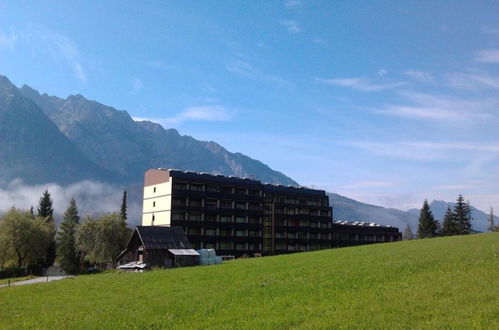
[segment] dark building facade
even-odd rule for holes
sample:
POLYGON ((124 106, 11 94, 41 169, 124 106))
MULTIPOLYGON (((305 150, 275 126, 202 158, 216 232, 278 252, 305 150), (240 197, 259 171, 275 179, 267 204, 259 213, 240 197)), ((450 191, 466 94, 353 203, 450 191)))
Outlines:
MULTIPOLYGON (((216 249, 219 255, 250 256, 257 254, 268 255, 325 249, 337 246, 347 246, 346 240, 335 239, 338 228, 332 221, 332 209, 329 205, 329 200, 326 191, 297 187, 263 184, 257 180, 174 170, 152 169, 145 173, 144 198, 142 226, 175 226, 183 228, 193 248, 216 249)), ((359 226, 351 227, 357 234, 354 246, 361 243, 362 234, 357 233, 368 230, 359 226)), ((383 234, 385 241, 398 240, 388 234, 383 234)), ((381 227, 376 227, 374 231, 379 231, 381 227)))

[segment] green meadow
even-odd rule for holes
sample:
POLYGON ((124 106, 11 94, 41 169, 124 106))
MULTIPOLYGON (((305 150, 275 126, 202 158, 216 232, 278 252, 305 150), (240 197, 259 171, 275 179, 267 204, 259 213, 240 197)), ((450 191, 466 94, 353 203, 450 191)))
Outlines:
POLYGON ((85 275, 53 282, 0 289, 0 329, 36 328, 68 328, 95 329, 110 328, 163 329, 224 328, 228 329, 349 328, 378 329, 397 328, 414 329, 455 328, 499 329, 499 234, 494 233, 389 243, 262 258, 238 260, 219 265, 135 273, 112 272, 93 275, 85 275))

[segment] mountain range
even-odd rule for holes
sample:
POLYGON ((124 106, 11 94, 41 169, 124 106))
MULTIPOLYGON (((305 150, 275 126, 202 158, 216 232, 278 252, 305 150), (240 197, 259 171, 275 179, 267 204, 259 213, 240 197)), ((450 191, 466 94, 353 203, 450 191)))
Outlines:
POLYGON ((265 182, 289 185, 298 185, 294 180, 260 162, 240 153, 231 153, 217 143, 210 141, 199 141, 189 136, 182 136, 176 129, 164 129, 161 125, 146 121, 134 121, 128 113, 87 99, 80 95, 72 95, 64 99, 41 93, 25 85, 18 89, 4 76, 0 76, 0 159, 0 180, 7 181, 21 177, 26 183, 37 183, 52 182, 63 184, 89 179, 115 183, 136 183, 142 181, 144 171, 150 168, 165 167, 243 177, 255 178, 265 182))
MULTIPOLYGON (((140 189, 145 169, 162 167, 252 178, 265 182, 286 185, 299 185, 296 181, 260 162, 240 153, 231 153, 214 141, 200 141, 188 136, 182 135, 175 129, 165 129, 161 125, 148 121, 135 121, 127 112, 87 99, 81 95, 70 95, 66 99, 41 93, 25 84, 20 88, 12 84, 7 77, 0 75, 0 188, 15 179, 20 179, 27 184, 55 183, 65 185, 85 180, 91 180, 129 187, 132 201, 140 205, 141 194, 140 189)), ((362 203, 330 192, 330 201, 333 207, 335 220, 367 221, 396 226, 402 230, 410 223, 414 230, 417 226, 418 210, 402 211, 362 203)), ((475 209, 476 230, 486 229, 486 214, 475 209)), ((441 203, 434 201, 436 218, 441 219, 447 207, 441 208, 441 203)))

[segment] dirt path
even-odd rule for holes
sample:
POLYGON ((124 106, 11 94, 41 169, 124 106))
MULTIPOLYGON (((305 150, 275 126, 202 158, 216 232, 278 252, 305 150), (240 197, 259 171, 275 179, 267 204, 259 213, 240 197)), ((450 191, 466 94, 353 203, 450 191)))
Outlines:
MULTIPOLYGON (((43 277, 40 277, 33 279, 15 282, 11 282, 10 286, 15 286, 22 285, 40 283, 44 283, 62 279, 67 278, 67 276, 53 276, 45 277, 47 276, 43 277)), ((0 285, 0 288, 4 287, 8 287, 8 284, 2 284, 4 285, 0 285)), ((68 277, 73 277, 74 276, 70 276, 68 277)))

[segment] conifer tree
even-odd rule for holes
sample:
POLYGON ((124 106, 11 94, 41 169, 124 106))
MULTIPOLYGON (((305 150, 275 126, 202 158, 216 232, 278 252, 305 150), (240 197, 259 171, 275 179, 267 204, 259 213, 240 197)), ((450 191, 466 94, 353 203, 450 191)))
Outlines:
POLYGON ((492 232, 496 231, 496 229, 494 221, 495 216, 493 210, 492 206, 490 209, 490 212, 488 218, 489 225, 488 227, 488 231, 492 232))
POLYGON ((52 233, 50 236, 50 241, 44 258, 40 262, 41 267, 49 267, 54 263, 56 255, 56 247, 55 236, 56 232, 54 220, 53 215, 53 202, 49 193, 47 189, 45 191, 40 199, 39 204, 37 211, 37 216, 44 218, 47 223, 52 226, 52 233))
POLYGON ((414 233, 413 235, 412 229, 410 225, 411 224, 408 224, 405 229, 402 236, 403 238, 403 240, 411 240, 415 238, 414 233))
POLYGON ((37 211, 37 215, 40 217, 46 218, 47 221, 53 222, 53 202, 49 193, 46 189, 39 201, 39 205, 37 211))
POLYGON ((422 209, 420 211, 418 230, 418 238, 429 238, 437 236, 438 226, 439 228, 438 222, 434 218, 427 200, 425 199, 422 209))
POLYGON ((454 221, 457 228, 457 234, 461 235, 464 234, 471 234, 471 211, 469 203, 465 203, 462 195, 459 195, 457 199, 456 203, 454 207, 454 221))
POLYGON ((121 207, 120 212, 121 217, 125 222, 127 219, 127 192, 128 191, 124 190, 121 207))
POLYGON ((80 265, 80 256, 77 249, 75 237, 76 233, 76 228, 80 220, 75 199, 72 198, 68 207, 65 212, 63 220, 61 224, 57 239, 58 243, 57 247, 58 257, 61 266, 64 271, 69 274, 77 273, 80 265))
POLYGON ((453 213, 450 207, 448 207, 442 223, 442 230, 441 232, 442 236, 450 236, 455 235, 458 233, 458 229, 455 223, 455 218, 453 213))

